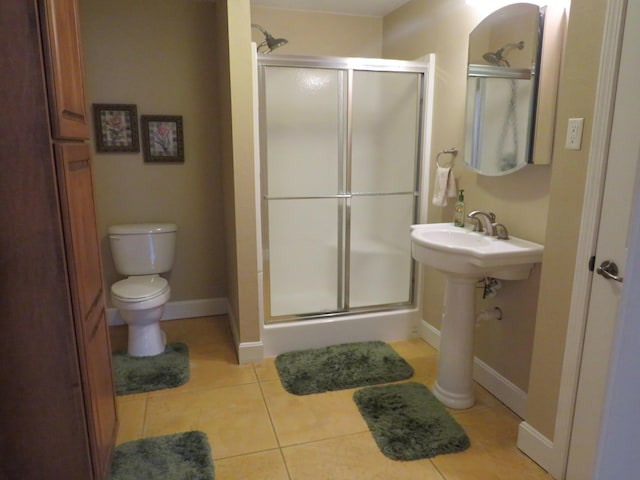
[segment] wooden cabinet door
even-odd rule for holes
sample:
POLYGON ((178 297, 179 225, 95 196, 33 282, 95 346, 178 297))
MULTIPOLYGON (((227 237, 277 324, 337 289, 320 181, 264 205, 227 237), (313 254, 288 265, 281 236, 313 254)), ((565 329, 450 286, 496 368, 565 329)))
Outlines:
POLYGON ((61 139, 88 139, 90 135, 89 120, 85 100, 83 61, 83 54, 81 46, 79 24, 79 14, 76 0, 39 0, 43 30, 47 88, 49 96, 49 105, 53 137, 61 139))
POLYGON ((86 321, 92 308, 103 302, 102 273, 94 204, 91 168, 91 150, 88 144, 81 143, 55 144, 60 193, 62 198, 62 209, 65 232, 65 239, 70 260, 69 265, 74 303, 78 304, 80 317, 86 321))
POLYGON ((82 377, 82 382, 94 470, 96 479, 105 479, 117 431, 117 418, 111 360, 111 351, 106 320, 101 264, 93 195, 91 167, 91 150, 89 145, 84 143, 55 144, 55 149, 64 233, 75 326, 82 377))
POLYGON ((92 454, 96 480, 109 478, 110 461, 117 434, 117 415, 113 379, 111 374, 112 368, 109 335, 104 309, 92 311, 93 322, 89 322, 96 327, 92 332, 86 332, 83 352, 88 380, 84 382, 87 409, 91 418, 88 429, 93 440, 92 445, 92 454))

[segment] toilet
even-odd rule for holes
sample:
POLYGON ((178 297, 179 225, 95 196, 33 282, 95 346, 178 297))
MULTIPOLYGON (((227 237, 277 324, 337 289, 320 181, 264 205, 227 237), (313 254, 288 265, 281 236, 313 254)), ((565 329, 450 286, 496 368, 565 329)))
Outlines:
POLYGON ((113 306, 117 308, 123 320, 128 326, 128 354, 137 357, 157 355, 164 352, 166 341, 165 333, 160 329, 160 320, 164 311, 164 306, 170 297, 170 287, 168 281, 159 275, 171 270, 173 266, 177 225, 169 223, 134 224, 112 225, 108 230, 111 251, 116 271, 128 277, 111 285, 111 298, 113 306))

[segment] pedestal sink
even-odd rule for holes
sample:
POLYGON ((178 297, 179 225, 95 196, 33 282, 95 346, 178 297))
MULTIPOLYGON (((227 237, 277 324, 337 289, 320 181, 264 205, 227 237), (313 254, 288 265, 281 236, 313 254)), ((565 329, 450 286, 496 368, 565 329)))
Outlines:
POLYGON ((475 287, 478 281, 487 276, 503 280, 522 280, 528 278, 534 265, 542 261, 543 245, 512 237, 505 241, 447 223, 413 225, 411 234, 413 258, 422 264, 436 269, 446 274, 446 284, 444 308, 441 330, 438 374, 433 393, 445 406, 456 409, 470 408, 475 402, 473 390, 473 339, 475 320, 475 287))

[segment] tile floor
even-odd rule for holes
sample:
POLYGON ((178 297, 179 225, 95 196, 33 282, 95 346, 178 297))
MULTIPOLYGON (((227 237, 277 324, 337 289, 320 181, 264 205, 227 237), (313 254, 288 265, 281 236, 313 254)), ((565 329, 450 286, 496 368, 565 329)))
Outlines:
MULTIPOLYGON (((136 439, 190 430, 201 430, 207 434, 211 445, 217 480, 289 480, 342 479, 507 480, 552 479, 544 471, 516 448, 517 429, 520 419, 481 387, 477 386, 477 404, 471 409, 451 412, 470 437, 472 447, 464 452, 409 462, 392 461, 381 454, 351 398, 354 390, 349 390, 304 396, 291 395, 281 387, 272 358, 257 364, 238 365, 226 316, 218 316, 162 322, 169 342, 185 342, 190 348, 191 379, 187 384, 174 389, 118 397, 117 402, 120 420, 118 443, 136 439)), ((413 380, 432 387, 437 367, 437 352, 419 338, 391 344, 415 369, 413 380)), ((113 349, 126 346, 126 326, 110 327, 113 349)))

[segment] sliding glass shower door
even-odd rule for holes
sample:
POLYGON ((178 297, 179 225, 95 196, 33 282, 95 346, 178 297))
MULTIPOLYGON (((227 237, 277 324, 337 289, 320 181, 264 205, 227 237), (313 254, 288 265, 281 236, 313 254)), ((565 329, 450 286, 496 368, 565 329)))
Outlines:
POLYGON ((411 303, 413 286, 409 226, 415 222, 418 185, 422 91, 424 66, 410 62, 396 62, 376 61, 374 65, 355 65, 347 59, 306 59, 262 56, 259 63, 261 116, 261 175, 266 321, 390 308, 411 303))

